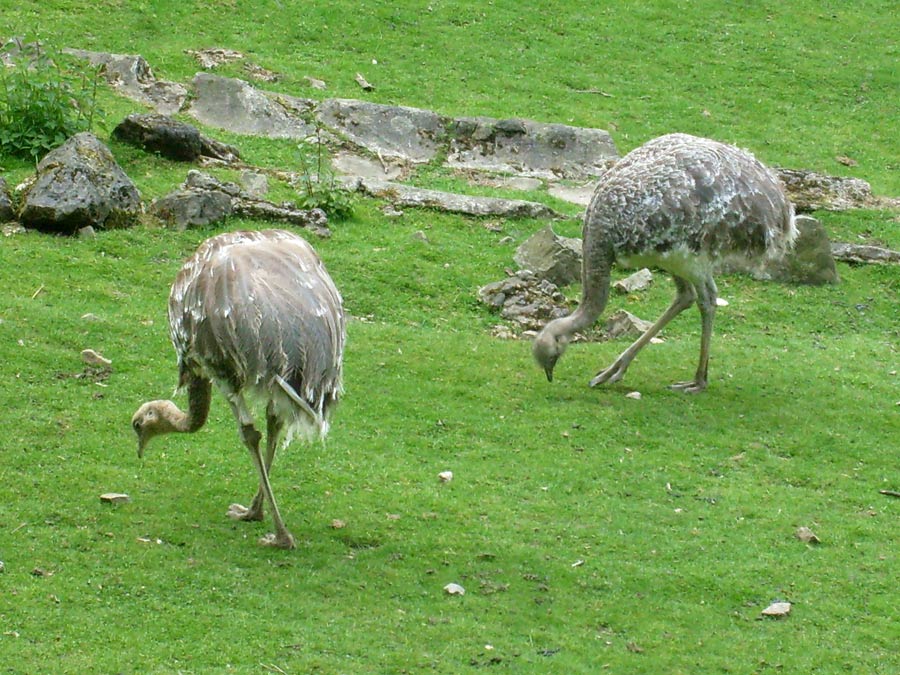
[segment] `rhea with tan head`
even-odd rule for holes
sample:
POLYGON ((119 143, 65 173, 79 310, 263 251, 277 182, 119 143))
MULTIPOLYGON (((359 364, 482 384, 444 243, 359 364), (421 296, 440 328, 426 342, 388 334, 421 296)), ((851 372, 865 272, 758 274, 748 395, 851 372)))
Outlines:
POLYGON ((186 412, 169 400, 150 401, 139 407, 132 419, 140 457, 151 438, 170 433, 193 433, 202 427, 207 420, 213 383, 228 401, 259 477, 259 488, 249 507, 233 504, 227 515, 238 520, 262 520, 266 502, 271 509, 276 532, 263 538, 260 543, 283 548, 294 548, 294 540, 282 521, 268 477, 279 443, 286 445, 296 434, 308 439, 323 438, 328 432, 330 415, 342 392, 342 362, 345 339, 345 319, 340 294, 315 251, 303 238, 285 230, 229 233, 206 240, 180 270, 171 289, 168 310, 170 335, 178 357, 179 387, 187 390, 188 404, 186 412), (265 456, 260 449, 261 435, 256 428, 251 406, 255 402, 265 409, 266 427, 265 456))

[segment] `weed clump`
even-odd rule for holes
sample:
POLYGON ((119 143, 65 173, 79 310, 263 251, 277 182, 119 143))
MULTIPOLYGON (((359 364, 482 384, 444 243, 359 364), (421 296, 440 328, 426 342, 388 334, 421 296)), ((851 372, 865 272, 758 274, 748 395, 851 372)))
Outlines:
POLYGON ((340 184, 325 155, 321 128, 317 128, 316 133, 297 146, 302 174, 297 186, 299 194, 298 206, 305 209, 319 208, 326 213, 329 219, 344 220, 352 216, 355 201, 353 192, 340 184))
POLYGON ((91 129, 97 112, 96 99, 99 69, 84 69, 78 67, 64 55, 48 53, 37 43, 24 45, 17 40, 18 56, 10 66, 0 68, 0 153, 36 161, 49 151, 61 145, 74 134, 91 129))

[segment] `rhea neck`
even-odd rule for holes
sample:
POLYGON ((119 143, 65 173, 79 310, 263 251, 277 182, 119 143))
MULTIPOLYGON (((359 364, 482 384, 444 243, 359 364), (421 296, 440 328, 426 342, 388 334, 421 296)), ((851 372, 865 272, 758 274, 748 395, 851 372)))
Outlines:
POLYGON ((555 334, 569 336, 578 331, 589 329, 603 312, 608 301, 610 285, 610 262, 605 259, 601 261, 584 261, 582 275, 582 290, 580 303, 576 309, 569 315, 553 321, 546 328, 551 328, 555 334))
POLYGON ((188 383, 188 408, 186 412, 181 410, 172 402, 168 401, 171 405, 166 407, 168 420, 172 426, 172 432, 191 433, 196 431, 204 425, 208 416, 211 398, 211 384, 209 380, 193 376, 188 383))
POLYGON ((211 381, 198 377, 190 377, 188 383, 188 404, 187 411, 182 411, 174 402, 167 400, 150 401, 142 405, 135 414, 132 420, 133 427, 138 436, 138 454, 142 457, 143 449, 152 437, 169 433, 193 433, 204 425, 208 416, 211 398, 211 381))

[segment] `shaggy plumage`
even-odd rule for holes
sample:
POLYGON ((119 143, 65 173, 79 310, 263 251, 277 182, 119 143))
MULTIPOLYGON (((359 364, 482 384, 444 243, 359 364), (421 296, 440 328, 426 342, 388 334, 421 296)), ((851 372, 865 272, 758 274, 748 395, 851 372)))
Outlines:
POLYGON ((171 289, 168 311, 170 335, 178 357, 179 387, 188 390, 188 412, 183 412, 171 401, 148 401, 135 413, 132 423, 139 440, 139 456, 150 438, 163 433, 197 431, 206 421, 213 382, 227 399, 238 422, 240 433, 259 473, 260 486, 249 509, 234 503, 228 515, 240 520, 261 520, 265 500, 269 500, 277 533, 264 538, 263 543, 286 548, 294 547, 293 539, 285 527, 272 494, 268 476, 279 440, 287 444, 295 434, 309 438, 323 438, 328 430, 330 414, 342 391, 342 360, 345 337, 345 321, 340 294, 313 248, 302 238, 285 230, 231 232, 208 239, 182 267, 171 289), (261 436, 256 430, 248 401, 266 405, 267 446, 265 459, 258 450, 261 436))
POLYGON ((709 349, 717 297, 713 274, 714 262, 725 256, 739 255, 753 260, 785 254, 795 239, 794 211, 778 178, 746 151, 715 141, 682 134, 669 134, 650 141, 619 160, 600 179, 585 215, 583 233, 582 299, 576 310, 569 316, 549 322, 534 340, 533 354, 551 381, 554 368, 574 332, 591 326, 607 305, 612 264, 658 267, 673 275, 677 292, 673 302, 656 323, 621 354, 612 365, 596 374, 589 385, 620 381, 636 354, 673 318, 696 301, 701 314, 702 330, 699 362, 694 379, 671 386, 687 392, 701 392, 707 385, 709 349))

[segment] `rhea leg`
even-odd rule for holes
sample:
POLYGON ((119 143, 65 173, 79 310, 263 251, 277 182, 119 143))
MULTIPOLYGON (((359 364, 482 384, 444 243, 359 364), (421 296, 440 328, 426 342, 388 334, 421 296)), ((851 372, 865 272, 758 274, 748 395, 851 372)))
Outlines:
POLYGON ((617 382, 624 376, 631 362, 642 348, 666 326, 672 319, 694 303, 697 295, 692 284, 679 277, 673 277, 676 287, 676 296, 670 305, 654 324, 648 329, 635 341, 607 368, 599 373, 590 381, 589 386, 593 387, 599 384, 617 382))
MULTIPOLYGON (((265 492, 261 481, 260 485, 249 508, 243 506, 239 504, 232 504, 229 509, 228 516, 236 520, 253 521, 263 520, 264 510, 265 492)), ((267 411, 267 448, 265 460, 266 475, 271 476, 271 469, 276 452, 278 440, 280 436, 283 425, 274 413, 270 402, 267 411)))
MULTIPOLYGON (((238 422, 242 439, 250 452, 251 458, 258 472, 260 479, 260 491, 268 502, 271 509, 276 532, 265 536, 259 540, 261 544, 289 549, 295 546, 293 538, 286 528, 281 517, 269 482, 267 464, 271 464, 274 454, 274 438, 268 441, 267 456, 265 461, 260 453, 259 444, 262 437, 253 425, 253 419, 242 398, 238 395, 234 395, 228 398, 235 416, 238 422)), ((272 430, 273 426, 270 413, 268 428, 272 430)))
POLYGON ((699 361, 694 381, 673 383, 669 388, 689 393, 699 393, 707 387, 708 365, 709 360, 711 339, 717 299, 717 287, 711 276, 694 285, 697 296, 697 304, 701 315, 702 329, 699 361))

